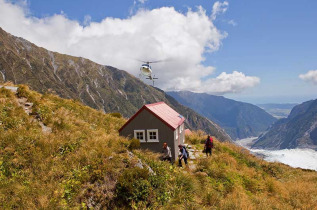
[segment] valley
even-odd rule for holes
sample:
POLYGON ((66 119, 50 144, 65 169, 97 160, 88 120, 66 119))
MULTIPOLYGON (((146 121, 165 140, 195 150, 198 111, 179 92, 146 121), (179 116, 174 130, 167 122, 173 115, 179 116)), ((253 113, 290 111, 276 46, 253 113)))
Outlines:
POLYGON ((273 116, 278 119, 285 118, 287 118, 291 111, 294 106, 299 105, 294 103, 282 104, 274 104, 270 103, 272 104, 257 104, 257 106, 263 109, 267 112, 273 116))
POLYGON ((258 157, 270 162, 278 162, 289 165, 290 166, 295 168, 299 168, 313 170, 317 171, 317 152, 316 150, 308 149, 299 149, 301 148, 293 149, 272 150, 258 149, 253 149, 251 148, 257 138, 258 137, 254 137, 252 138, 248 138, 235 141, 235 144, 239 145, 249 150, 250 152, 258 157))
POLYGON ((257 149, 271 149, 276 150, 283 149, 306 148, 316 150, 317 148, 317 99, 313 100, 307 101, 294 107, 287 118, 284 118, 277 121, 262 135, 258 139, 252 147, 252 148, 257 149))
POLYGON ((226 98, 222 96, 216 96, 204 93, 195 93, 187 91, 181 91, 179 92, 168 92, 168 94, 175 98, 178 102, 182 104, 191 108, 200 114, 215 122, 221 126, 230 135, 233 140, 241 139, 253 136, 258 136, 268 129, 276 120, 275 118, 260 108, 254 105, 233 100, 226 98))

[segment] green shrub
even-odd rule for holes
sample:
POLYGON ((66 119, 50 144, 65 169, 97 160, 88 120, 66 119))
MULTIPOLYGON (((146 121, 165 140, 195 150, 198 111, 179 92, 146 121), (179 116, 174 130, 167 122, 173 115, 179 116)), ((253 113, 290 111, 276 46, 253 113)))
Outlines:
POLYGON ((34 94, 30 91, 28 86, 23 85, 19 85, 17 91, 17 95, 19 98, 23 97, 29 99, 27 100, 33 103, 36 102, 36 98, 34 94))
POLYGON ((26 97, 26 99, 29 95, 28 90, 29 90, 27 86, 21 85, 20 85, 17 90, 17 95, 19 98, 24 97, 26 97))
POLYGON ((205 143, 205 140, 207 136, 205 132, 200 130, 196 131, 193 131, 192 134, 188 135, 186 135, 186 141, 189 143, 194 145, 203 144, 205 143))
POLYGON ((201 142, 200 138, 198 138, 194 136, 195 137, 187 137, 185 138, 189 140, 187 141, 191 144, 196 145, 201 143, 201 142))
POLYGON ((114 117, 118 118, 122 118, 122 114, 120 113, 116 113, 118 112, 114 113, 110 113, 111 116, 114 117))
POLYGON ((139 139, 136 139, 134 138, 130 140, 130 143, 128 147, 130 150, 139 149, 140 147, 140 143, 139 139))
POLYGON ((203 196, 202 200, 205 205, 212 206, 217 206, 220 202, 222 198, 220 193, 216 191, 212 191, 208 190, 203 194, 203 196))
POLYGON ((37 104, 37 107, 35 109, 40 118, 46 125, 52 122, 52 113, 53 113, 51 109, 47 106, 43 105, 39 106, 37 104))
POLYGON ((266 165, 262 165, 262 169, 268 174, 273 177, 278 177, 276 178, 280 177, 283 172, 282 168, 280 167, 276 164, 269 163, 266 165))
POLYGON ((13 95, 12 91, 9 90, 3 87, 1 88, 0 89, 0 94, 4 96, 5 98, 9 98, 13 96, 13 95))
POLYGON ((152 188, 148 180, 149 176, 149 173, 147 169, 135 168, 131 168, 133 169, 126 169, 121 176, 120 176, 116 185, 116 198, 119 204, 124 205, 122 206, 128 205, 131 207, 143 205, 148 202, 148 197, 149 199, 152 189, 152 188))

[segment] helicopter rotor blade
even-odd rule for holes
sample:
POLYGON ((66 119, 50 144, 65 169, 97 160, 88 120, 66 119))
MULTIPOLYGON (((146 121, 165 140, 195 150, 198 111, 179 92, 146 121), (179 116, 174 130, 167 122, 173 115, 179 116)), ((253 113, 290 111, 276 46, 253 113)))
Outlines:
POLYGON ((171 59, 167 58, 169 59, 157 60, 151 61, 147 61, 136 59, 134 59, 140 62, 150 64, 150 63, 154 63, 167 62, 173 60, 171 59))
POLYGON ((155 63, 164 62, 164 60, 159 60, 155 61, 150 61, 147 63, 155 63))
POLYGON ((147 61, 142 61, 144 60, 135 59, 138 61, 143 63, 147 63, 147 61))

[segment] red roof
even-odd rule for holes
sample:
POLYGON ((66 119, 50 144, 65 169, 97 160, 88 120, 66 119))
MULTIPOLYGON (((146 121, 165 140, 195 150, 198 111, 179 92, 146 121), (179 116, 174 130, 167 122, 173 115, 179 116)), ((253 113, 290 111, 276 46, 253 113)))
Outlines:
POLYGON ((192 133, 190 129, 185 129, 185 135, 191 135, 192 133))
POLYGON ((134 115, 118 130, 120 131, 136 117, 141 111, 145 109, 147 110, 163 122, 172 129, 174 130, 185 121, 185 118, 181 115, 178 113, 164 102, 160 102, 156 103, 150 104, 145 105, 134 115))

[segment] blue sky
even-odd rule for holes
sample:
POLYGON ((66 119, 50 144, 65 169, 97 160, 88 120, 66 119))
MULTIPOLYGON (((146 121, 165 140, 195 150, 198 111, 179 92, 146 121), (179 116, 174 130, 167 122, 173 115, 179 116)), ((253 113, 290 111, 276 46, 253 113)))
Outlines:
MULTIPOLYGON (((202 68, 202 71, 209 71, 203 77, 208 81, 192 87, 195 92, 198 87, 210 85, 212 89, 212 83, 218 85, 218 76, 225 72, 229 74, 234 71, 242 72, 246 76, 259 78, 260 82, 252 79, 252 85, 244 86, 232 91, 221 90, 220 92, 229 98, 254 103, 267 103, 272 102, 279 103, 294 102, 299 103, 311 99, 317 98, 317 86, 313 79, 304 80, 299 78, 299 74, 306 74, 309 70, 317 70, 317 55, 316 51, 317 45, 317 1, 313 0, 267 0, 263 1, 245 0, 236 0, 218 1, 222 4, 227 1, 226 11, 218 13, 215 19, 210 18, 216 1, 200 0, 148 0, 143 3, 139 1, 127 0, 106 1, 102 0, 78 0, 74 1, 56 0, 52 1, 44 0, 28 0, 23 7, 28 10, 27 17, 43 19, 62 13, 67 20, 76 21, 81 25, 85 25, 84 20, 88 20, 92 23, 99 23, 109 17, 125 20, 138 15, 141 10, 151 11, 165 7, 174 7, 176 12, 171 11, 167 14, 179 15, 178 13, 188 17, 188 9, 197 12, 199 5, 201 7, 219 32, 217 40, 212 43, 221 43, 213 49, 202 53, 205 59, 197 62, 213 69, 202 68)), ((20 32, 16 29, 12 29, 0 21, 0 26, 11 33, 24 36, 34 42, 30 33, 20 32)), ((163 75, 164 70, 159 76, 165 80, 172 76, 167 72, 163 75)), ((170 90, 174 88, 169 84, 165 84, 161 81, 162 88, 170 90)), ((189 82, 185 78, 180 78, 173 83, 189 82)), ((51 49, 72 54, 65 49, 51 49)), ((94 60, 93 55, 82 56, 94 60)), ((167 66, 157 66, 159 71, 167 66)), ((102 63, 102 60, 96 57, 95 61, 102 63)), ((35 43, 41 45, 46 47, 45 43, 35 43)), ((125 66, 116 66, 125 70, 125 66)), ((169 66, 177 65, 170 62, 169 66)), ((21 4, 21 0, 15 2, 21 4)), ((206 45, 206 41, 201 42, 206 45)), ((136 74, 132 70, 130 73, 136 74)))

